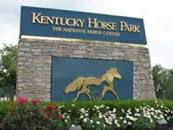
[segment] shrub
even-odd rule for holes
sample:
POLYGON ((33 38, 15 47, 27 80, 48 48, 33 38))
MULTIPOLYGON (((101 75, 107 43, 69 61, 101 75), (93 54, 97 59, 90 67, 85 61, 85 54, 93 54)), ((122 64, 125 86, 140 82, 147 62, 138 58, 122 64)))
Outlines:
POLYGON ((43 106, 42 105, 39 99, 27 99, 23 97, 21 97, 17 99, 17 103, 13 103, 10 108, 8 113, 4 119, 2 123, 5 130, 46 130, 58 128, 59 129, 64 129, 65 124, 66 125, 63 120, 64 120, 63 114, 61 112, 57 107, 53 105, 49 105, 43 106))
POLYGON ((137 101, 133 100, 123 101, 112 101, 90 102, 85 101, 81 102, 67 102, 63 103, 49 102, 42 102, 38 99, 26 99, 22 97, 17 99, 17 102, 5 103, 8 107, 7 111, 3 113, 7 113, 2 123, 5 130, 22 130, 26 129, 31 130, 29 129, 36 130, 51 130, 49 129, 67 130, 70 126, 79 125, 85 130, 115 130, 113 129, 120 130, 154 130, 155 126, 155 121, 158 120, 163 119, 167 120, 170 126, 172 126, 173 118, 173 101, 163 101, 159 100, 153 101, 137 101))

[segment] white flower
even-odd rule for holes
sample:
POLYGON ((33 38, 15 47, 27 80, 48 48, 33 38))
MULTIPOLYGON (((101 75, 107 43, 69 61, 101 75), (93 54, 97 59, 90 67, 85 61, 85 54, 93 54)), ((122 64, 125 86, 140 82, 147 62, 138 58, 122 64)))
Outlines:
POLYGON ((106 106, 106 109, 110 109, 110 107, 106 106))
POLYGON ((93 123, 93 120, 90 120, 90 123, 93 123))
POLYGON ((126 117, 132 121, 136 121, 138 119, 132 116, 131 116, 126 117))
POLYGON ((64 105, 62 105, 58 107, 60 109, 64 107, 64 105))
POLYGON ((82 108, 79 110, 83 113, 85 113, 85 109, 83 108, 82 108))
POLYGON ((114 124, 117 125, 118 121, 119 120, 114 120, 114 124))
POLYGON ((81 114, 80 119, 83 119, 85 117, 82 115, 81 114))
POLYGON ((150 120, 151 124, 153 121, 153 119, 151 117, 150 120))
POLYGON ((87 113, 85 113, 86 118, 89 114, 87 113))
POLYGON ((168 116, 167 119, 168 121, 172 118, 168 116))
POLYGON ((110 115, 108 118, 111 123, 113 120, 113 119, 110 115))
POLYGON ((162 108, 165 106, 161 105, 161 109, 162 108))
POLYGON ((157 100, 154 101, 157 105, 158 101, 157 100))
POLYGON ((111 123, 110 120, 107 118, 105 118, 105 122, 110 125, 112 125, 112 121, 111 123))
POLYGON ((135 108, 135 110, 137 113, 141 110, 139 108, 135 108))
POLYGON ((120 120, 123 120, 123 117, 119 117, 120 120))
POLYGON ((77 106, 75 104, 71 104, 72 108, 73 107, 77 106))
POLYGON ((98 111, 99 107, 100 106, 94 106, 94 109, 95 107, 98 111))
POLYGON ((7 70, 5 69, 2 71, 5 73, 7 73, 7 70))
POLYGON ((114 114, 109 115, 114 119, 116 118, 116 115, 114 114))
POLYGON ((74 123, 73 125, 72 123, 71 127, 75 127, 74 123))
POLYGON ((99 114, 99 117, 100 119, 104 117, 103 116, 100 112, 99 114))
POLYGON ((123 123, 126 124, 128 122, 125 120, 123 120, 123 123))
POLYGON ((131 125, 131 122, 128 122, 128 125, 131 125))
POLYGON ((83 121, 84 122, 86 123, 88 119, 86 118, 84 118, 83 121))
POLYGON ((125 113, 125 110, 123 109, 121 109, 122 113, 125 113))
POLYGON ((66 118, 69 119, 70 117, 71 116, 67 115, 66 118))
POLYGON ((121 124, 117 123, 117 127, 120 127, 120 125, 121 124))
POLYGON ((104 108, 106 106, 103 104, 99 107, 104 108))
POLYGON ((149 108, 153 111, 154 111, 154 108, 153 107, 149 108))
POLYGON ((131 109, 130 107, 127 111, 129 114, 132 114, 131 109))
POLYGON ((100 124, 100 122, 98 121, 96 121, 96 124, 100 124))
POLYGON ((116 112, 116 108, 114 108, 112 112, 115 113, 116 112))

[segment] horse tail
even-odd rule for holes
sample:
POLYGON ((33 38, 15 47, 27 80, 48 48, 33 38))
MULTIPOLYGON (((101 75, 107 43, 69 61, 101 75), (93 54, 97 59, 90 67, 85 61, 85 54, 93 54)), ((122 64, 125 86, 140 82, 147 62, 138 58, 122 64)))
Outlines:
POLYGON ((84 80, 84 77, 79 77, 77 78, 70 83, 65 87, 65 93, 73 92, 81 88, 84 80))

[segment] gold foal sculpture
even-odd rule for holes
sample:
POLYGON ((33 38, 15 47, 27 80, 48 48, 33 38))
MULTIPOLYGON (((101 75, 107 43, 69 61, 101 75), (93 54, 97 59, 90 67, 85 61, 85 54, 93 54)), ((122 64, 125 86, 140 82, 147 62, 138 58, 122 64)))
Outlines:
POLYGON ((79 77, 74 80, 66 86, 64 91, 66 95, 67 94, 71 92, 78 91, 76 95, 76 96, 73 101, 77 101, 80 95, 82 94, 86 94, 88 96, 89 100, 101 100, 106 94, 106 93, 110 92, 114 95, 116 99, 119 99, 119 97, 114 88, 114 78, 116 79, 120 79, 122 78, 120 74, 117 69, 118 68, 110 68, 100 77, 102 78, 92 77, 79 77), (101 96, 94 99, 94 98, 90 89, 90 87, 96 86, 100 86, 99 85, 104 82, 107 84, 103 87, 101 94, 99 95, 101 96))

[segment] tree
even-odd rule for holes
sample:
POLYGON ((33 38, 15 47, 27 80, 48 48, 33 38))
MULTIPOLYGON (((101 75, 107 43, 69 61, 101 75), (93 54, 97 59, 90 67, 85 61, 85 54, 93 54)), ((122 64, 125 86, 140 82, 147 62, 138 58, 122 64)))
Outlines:
POLYGON ((9 96, 11 100, 12 99, 13 99, 16 87, 16 54, 17 46, 10 45, 8 46, 7 47, 4 43, 4 46, 2 50, 0 50, 0 95, 3 96, 9 96))
POLYGON ((154 85, 157 98, 164 99, 173 99, 173 69, 166 69, 162 67, 160 66, 162 65, 155 65, 152 70, 154 82, 154 85))

